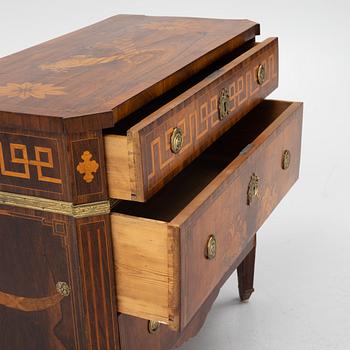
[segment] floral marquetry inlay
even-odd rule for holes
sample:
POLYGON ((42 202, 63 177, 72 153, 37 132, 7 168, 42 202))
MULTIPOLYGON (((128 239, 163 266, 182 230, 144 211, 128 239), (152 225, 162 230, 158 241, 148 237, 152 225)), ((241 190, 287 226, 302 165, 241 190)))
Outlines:
POLYGON ((96 173, 99 167, 99 164, 94 160, 92 160, 92 154, 88 151, 84 151, 84 152, 80 158, 84 161, 79 163, 76 169, 81 174, 85 176, 83 178, 86 183, 90 183, 93 181, 94 177, 93 173, 96 173))
POLYGON ((9 83, 4 86, 0 86, 0 96, 17 97, 24 100, 30 98, 30 97, 40 99, 45 99, 47 95, 56 96, 65 95, 64 88, 62 87, 52 85, 54 84, 33 83, 27 82, 22 84, 14 83, 9 83))
POLYGON ((132 40, 124 38, 116 40, 106 43, 96 43, 96 49, 103 50, 113 50, 114 54, 109 56, 97 57, 89 55, 77 55, 54 62, 43 64, 39 66, 41 70, 55 72, 66 72, 70 70, 86 67, 96 66, 116 62, 121 62, 129 64, 140 64, 151 59, 157 55, 161 54, 164 50, 156 49, 144 49, 138 48, 132 40))
POLYGON ((103 64, 109 63, 120 59, 120 55, 116 55, 107 57, 94 57, 83 55, 78 55, 67 59, 61 60, 50 64, 46 64, 39 66, 43 70, 47 70, 56 72, 65 71, 76 68, 81 67, 86 67, 103 64))

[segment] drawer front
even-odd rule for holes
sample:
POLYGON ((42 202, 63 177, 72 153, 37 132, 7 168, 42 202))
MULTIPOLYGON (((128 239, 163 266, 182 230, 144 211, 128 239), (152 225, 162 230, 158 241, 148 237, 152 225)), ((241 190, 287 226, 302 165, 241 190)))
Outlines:
POLYGON ((160 189, 187 165, 242 117, 278 86, 278 40, 274 37, 256 45, 243 54, 209 76, 129 129, 127 138, 109 134, 105 137, 109 191, 112 198, 128 199, 139 201, 145 201, 160 189))
POLYGON ((211 293, 222 281, 250 242, 256 232, 297 179, 299 172, 302 118, 302 104, 276 101, 264 101, 251 115, 239 128, 234 128, 217 143, 173 181, 160 193, 146 203, 119 202, 111 216, 117 287, 118 311, 125 314, 163 322, 175 329, 184 329, 211 293), (207 174, 202 167, 214 167, 209 171, 212 181, 203 184, 199 192, 195 188, 200 179, 192 176, 197 173, 196 163, 200 174, 207 174), (250 132, 255 129, 252 136, 237 143, 242 134, 250 132), (184 198, 190 193, 188 183, 197 194, 189 200, 184 198), (241 146, 247 139, 250 143, 242 150, 241 146), (265 120, 260 126, 250 122, 265 120), (215 169, 220 163, 222 168, 216 174, 215 169), (168 213, 172 206, 175 215, 168 213), (176 204, 179 199, 184 202, 180 205, 176 204), (158 215, 158 211, 163 211, 162 217, 158 215), (226 159, 224 163, 220 162, 222 157, 226 159), (269 119, 270 111, 273 116, 269 119), (216 154, 221 149, 222 153, 216 154))
MULTIPOLYGON (((227 177, 209 199, 201 204, 198 208, 185 222, 180 224, 181 238, 181 259, 182 263, 181 280, 181 318, 182 326, 187 324, 239 255, 246 245, 297 179, 299 172, 301 135, 301 108, 297 108, 269 138, 253 151, 247 151, 247 155, 241 154, 243 158, 248 157, 232 176, 227 177), (209 260, 205 255, 210 237, 215 237, 216 242, 216 257, 209 260), (285 159, 282 169, 283 155, 285 151, 290 152, 289 165, 285 159)), ((175 219, 174 224, 179 221, 175 219)), ((254 145, 250 146, 254 149, 254 145)))

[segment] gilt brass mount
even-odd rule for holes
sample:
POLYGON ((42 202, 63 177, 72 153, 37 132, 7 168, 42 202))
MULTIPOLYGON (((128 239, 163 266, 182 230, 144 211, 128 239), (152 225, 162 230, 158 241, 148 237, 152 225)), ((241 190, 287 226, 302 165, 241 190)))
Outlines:
POLYGON ((208 260, 211 260, 215 258, 216 257, 217 249, 217 241, 215 236, 213 235, 212 234, 209 238, 207 245, 207 249, 206 256, 208 260))
POLYGON ((148 329, 149 333, 153 334, 153 333, 157 332, 160 327, 160 322, 151 320, 148 323, 148 329))
POLYGON ((266 72, 265 65, 264 64, 260 64, 258 67, 257 74, 257 81, 259 85, 262 85, 265 81, 266 76, 266 72))
POLYGON ((224 88, 221 93, 219 99, 219 107, 218 105, 219 113, 219 119, 222 120, 228 117, 230 111, 229 108, 229 92, 228 88, 224 88))
POLYGON ((65 282, 57 282, 56 287, 57 292, 64 297, 68 297, 69 296, 71 291, 69 285, 65 282))
POLYGON ((182 149, 183 143, 183 133, 181 128, 175 127, 173 130, 171 137, 171 151, 176 154, 177 153, 182 149))
POLYGON ((282 160, 282 168, 283 170, 287 170, 289 168, 291 160, 291 152, 289 150, 285 150, 283 153, 282 160))
POLYGON ((248 187, 247 200, 247 205, 249 205, 250 206, 255 198, 258 197, 258 189, 259 179, 257 175, 253 173, 250 180, 248 187))
POLYGON ((0 191, 0 204, 37 210, 71 216, 75 218, 82 218, 91 216, 104 215, 109 214, 111 209, 111 201, 103 201, 99 202, 75 205, 73 203, 43 198, 0 191))

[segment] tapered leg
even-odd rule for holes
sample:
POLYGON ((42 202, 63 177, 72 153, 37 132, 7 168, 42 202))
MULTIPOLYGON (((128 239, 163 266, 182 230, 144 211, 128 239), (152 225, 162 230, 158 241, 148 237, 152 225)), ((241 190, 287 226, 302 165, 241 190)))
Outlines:
POLYGON ((254 272, 255 264, 256 242, 256 236, 254 236, 254 246, 252 249, 237 268, 238 280, 239 293, 241 301, 248 301, 251 295, 254 291, 253 285, 254 283, 254 272))

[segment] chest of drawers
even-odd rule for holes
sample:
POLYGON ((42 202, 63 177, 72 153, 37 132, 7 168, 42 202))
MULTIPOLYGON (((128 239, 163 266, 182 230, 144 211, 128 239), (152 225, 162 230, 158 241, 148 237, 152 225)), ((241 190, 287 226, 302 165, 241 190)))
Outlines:
POLYGON ((256 232, 298 178, 300 159, 302 120, 302 103, 264 99, 278 86, 278 41, 275 37, 256 43, 260 29, 258 24, 247 20, 226 20, 119 15, 75 32, 1 59, 0 64, 0 304, 1 349, 135 349, 170 350, 180 345, 199 331, 223 283, 237 268, 241 300, 248 300, 253 290, 256 232))

